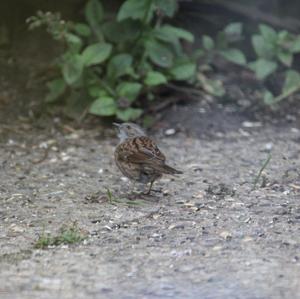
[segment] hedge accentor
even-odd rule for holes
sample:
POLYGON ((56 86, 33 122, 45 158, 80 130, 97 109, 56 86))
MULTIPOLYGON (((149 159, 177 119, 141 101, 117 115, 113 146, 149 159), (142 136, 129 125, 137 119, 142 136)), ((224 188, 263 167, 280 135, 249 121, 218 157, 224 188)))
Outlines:
POLYGON ((125 123, 121 124, 113 123, 119 130, 118 138, 120 138, 120 142, 116 148, 114 155, 116 164, 124 176, 125 176, 131 180, 146 184, 150 183, 148 191, 146 194, 150 193, 154 181, 160 178, 164 174, 179 174, 183 173, 165 164, 166 159, 163 153, 159 149, 153 140, 146 136, 145 132, 137 125, 133 123, 125 123))

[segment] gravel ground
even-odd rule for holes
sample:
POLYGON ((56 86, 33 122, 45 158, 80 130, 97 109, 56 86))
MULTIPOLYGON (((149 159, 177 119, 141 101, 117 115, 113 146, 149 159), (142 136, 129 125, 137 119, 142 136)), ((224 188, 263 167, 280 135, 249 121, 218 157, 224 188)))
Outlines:
POLYGON ((66 125, 59 129, 54 126, 44 130, 33 128, 28 124, 22 124, 9 131, 3 126, 0 150, 0 293, 1 299, 12 298, 174 298, 233 299, 300 298, 300 206, 299 202, 300 186, 299 172, 300 132, 293 124, 280 126, 256 123, 240 123, 239 119, 237 125, 221 132, 214 128, 206 137, 195 134, 178 133, 170 136, 158 132, 155 137, 171 165, 183 170, 185 174, 175 177, 165 177, 155 184, 155 189, 159 191, 148 197, 135 195, 136 200, 127 200, 126 191, 129 185, 121 176, 113 162, 113 151, 117 141, 114 137, 104 137, 100 129, 88 130, 74 130, 66 125), (44 249, 35 249, 39 236, 49 233, 56 236, 62 226, 75 223, 85 237, 85 241, 75 244, 65 244, 44 249), (271 152, 271 159, 253 191, 253 181, 271 152), (113 195, 108 198, 106 189, 113 195))

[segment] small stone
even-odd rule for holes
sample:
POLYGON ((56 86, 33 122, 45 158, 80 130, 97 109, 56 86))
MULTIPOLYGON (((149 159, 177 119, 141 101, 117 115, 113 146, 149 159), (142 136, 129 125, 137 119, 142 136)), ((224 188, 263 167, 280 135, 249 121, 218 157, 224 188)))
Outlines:
POLYGON ((223 247, 221 245, 217 245, 213 247, 212 250, 215 251, 220 251, 223 247))
POLYGON ((243 223, 249 223, 251 221, 251 217, 249 217, 243 221, 245 222, 243 223))
POLYGON ((220 235, 224 240, 228 240, 232 239, 232 237, 231 233, 227 231, 224 231, 220 233, 220 235))
POLYGON ((264 150, 269 151, 271 151, 273 147, 273 143, 270 142, 270 143, 265 144, 264 149, 264 150))
POLYGON ((248 242, 252 242, 253 240, 253 238, 249 236, 247 236, 243 238, 242 241, 242 242, 246 242, 244 243, 248 242))
POLYGON ((288 114, 287 113, 286 118, 287 120, 293 122, 295 122, 297 119, 295 116, 288 114))
POLYGON ((157 213, 155 214, 154 215, 153 213, 152 218, 155 220, 161 217, 161 215, 157 213))
POLYGON ((112 231, 113 230, 110 226, 106 225, 105 224, 104 228, 109 231, 112 231))
POLYGON ((169 128, 171 129, 167 129, 165 132, 165 135, 170 136, 175 134, 176 132, 177 131, 173 128, 169 128))
POLYGON ((163 196, 167 196, 170 192, 169 190, 163 190, 163 196))
POLYGON ((25 231, 26 230, 22 227, 16 224, 12 224, 9 229, 11 232, 17 233, 21 233, 25 231))
POLYGON ((245 137, 249 137, 251 134, 248 132, 240 128, 239 130, 238 130, 241 135, 245 137))
POLYGON ((262 123, 260 122, 256 122, 244 121, 242 124, 243 127, 248 128, 252 128, 261 127, 262 125, 262 123))
POLYGON ((182 224, 171 224, 168 228, 169 230, 178 229, 184 229, 184 225, 182 224))
POLYGON ((65 162, 66 161, 68 161, 71 157, 68 155, 66 154, 68 153, 62 152, 61 155, 61 160, 65 162))
POLYGON ((191 196, 194 198, 201 199, 205 198, 204 197, 204 193, 205 192, 201 191, 191 196))

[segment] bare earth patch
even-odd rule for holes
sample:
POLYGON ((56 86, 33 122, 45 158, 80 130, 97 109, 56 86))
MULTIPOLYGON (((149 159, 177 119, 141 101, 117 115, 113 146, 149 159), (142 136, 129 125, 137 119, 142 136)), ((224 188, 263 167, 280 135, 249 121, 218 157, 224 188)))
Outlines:
POLYGON ((289 124, 280 128, 268 124, 257 127, 240 124, 224 132, 212 131, 209 138, 180 133, 170 136, 159 135, 155 136, 171 164, 184 171, 183 175, 175 177, 165 177, 154 186, 157 191, 150 198, 125 199, 128 186, 123 180, 113 161, 113 149, 117 142, 116 138, 104 138, 97 129, 88 131, 78 130, 73 132, 55 129, 44 130, 23 126, 8 132, 1 138, 0 161, 0 298, 212 298, 229 299, 300 298, 300 203, 299 153, 300 131, 289 124), (75 223, 85 236, 83 240, 73 244, 62 244, 44 249, 36 249, 35 245, 41 235, 46 233, 58 235, 61 227, 75 223), (252 183, 270 152, 272 156, 255 190, 252 183))

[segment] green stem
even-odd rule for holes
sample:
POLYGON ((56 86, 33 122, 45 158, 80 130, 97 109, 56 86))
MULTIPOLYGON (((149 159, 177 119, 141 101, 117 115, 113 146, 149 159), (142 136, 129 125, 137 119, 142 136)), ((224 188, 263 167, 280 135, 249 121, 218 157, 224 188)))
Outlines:
POLYGON ((262 174, 262 173, 269 163, 271 159, 271 158, 272 157, 270 153, 268 157, 266 160, 263 164, 255 179, 253 183, 253 187, 252 190, 255 190, 256 188, 256 186, 262 174))
POLYGON ((292 88, 285 92, 274 98, 272 102, 275 103, 277 103, 289 96, 298 91, 299 89, 300 91, 300 84, 298 85, 293 88, 292 88))

